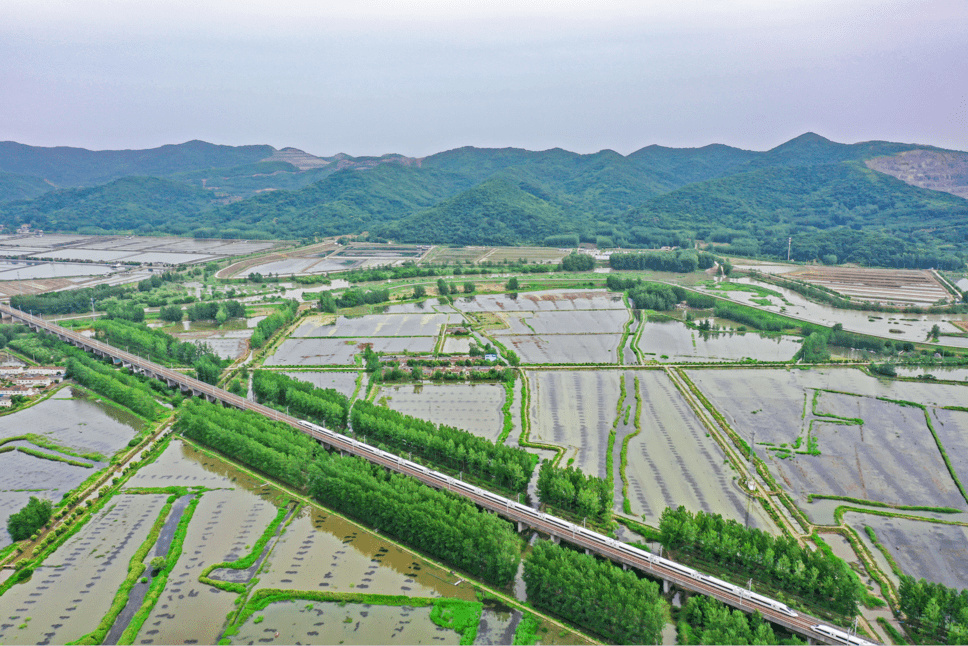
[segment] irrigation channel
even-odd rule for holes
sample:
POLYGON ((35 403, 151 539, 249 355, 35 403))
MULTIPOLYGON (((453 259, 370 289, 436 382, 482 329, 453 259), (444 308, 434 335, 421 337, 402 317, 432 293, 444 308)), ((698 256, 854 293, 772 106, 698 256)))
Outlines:
POLYGON ((794 612, 780 602, 757 595, 674 562, 628 546, 604 535, 522 505, 517 502, 478 488, 343 435, 298 419, 93 339, 1 303, 0 316, 23 323, 34 330, 47 332, 68 343, 102 357, 109 357, 116 363, 147 376, 165 381, 170 387, 177 386, 184 392, 243 410, 251 410, 271 419, 285 423, 313 437, 328 448, 357 456, 417 479, 435 488, 448 490, 517 523, 520 532, 529 527, 552 537, 556 542, 562 540, 605 557, 626 567, 631 567, 684 590, 713 597, 745 612, 756 610, 771 621, 816 643, 865 645, 873 643, 827 625, 815 617, 794 612))

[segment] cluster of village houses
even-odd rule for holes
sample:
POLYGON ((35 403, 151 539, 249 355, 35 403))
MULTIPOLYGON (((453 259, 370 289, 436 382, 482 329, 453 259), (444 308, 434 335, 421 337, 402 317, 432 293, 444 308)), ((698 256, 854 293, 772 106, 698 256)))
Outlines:
POLYGON ((0 366, 0 408, 6 408, 12 406, 12 398, 17 395, 28 397, 34 396, 50 386, 63 380, 66 371, 63 367, 49 366, 27 366, 20 364, 6 364, 0 366))

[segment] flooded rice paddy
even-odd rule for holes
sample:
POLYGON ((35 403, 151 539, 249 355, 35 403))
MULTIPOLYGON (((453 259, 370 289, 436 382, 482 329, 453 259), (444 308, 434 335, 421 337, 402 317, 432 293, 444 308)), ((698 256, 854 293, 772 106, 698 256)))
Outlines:
POLYGON ((872 545, 864 528, 869 527, 874 530, 877 539, 887 550, 904 573, 917 579, 923 578, 960 590, 968 587, 968 571, 964 567, 968 554, 968 527, 960 525, 950 525, 852 512, 847 512, 844 516, 846 522, 853 527, 873 552, 880 556, 880 552, 872 545))
POLYGON ((302 372, 285 372, 286 375, 292 378, 312 384, 317 387, 333 389, 350 398, 355 391, 358 378, 360 373, 356 372, 309 371, 302 372))
POLYGON ((737 474, 726 460, 722 450, 663 371, 638 371, 642 399, 641 432, 629 440, 627 465, 628 491, 633 516, 643 516, 647 524, 658 525, 660 515, 665 508, 682 505, 691 510, 720 514, 729 519, 744 522, 749 508, 750 526, 776 532, 776 527, 756 500, 751 504, 738 485, 737 474))
POLYGON ((313 322, 307 322, 301 325, 291 337, 295 338, 316 337, 352 337, 437 336, 442 326, 465 325, 463 317, 458 314, 448 314, 429 311, 420 313, 384 314, 349 318, 342 316, 337 317, 334 324, 320 324, 313 322))
POLYGON ((767 337, 754 333, 726 332, 701 332, 690 328, 678 321, 646 322, 638 346, 648 360, 679 362, 705 362, 738 361, 749 359, 760 361, 789 361, 800 348, 801 344, 798 338, 789 336, 767 337))
POLYGON ((61 546, 37 568, 29 580, 13 587, 3 595, 0 617, 0 643, 67 643, 93 631, 110 606, 118 588, 127 575, 130 560, 145 540, 168 496, 160 495, 117 495, 78 532, 61 546))
POLYGON ((757 454, 767 462, 780 481, 812 516, 812 505, 805 505, 808 494, 836 495, 900 505, 946 506, 964 510, 966 504, 947 470, 921 409, 877 398, 892 394, 909 400, 929 402, 940 398, 938 389, 962 387, 913 383, 882 383, 855 370, 832 369, 828 370, 689 370, 689 376, 742 437, 750 443, 755 438, 757 454), (806 454, 812 440, 820 455, 806 454))
POLYGON ((531 406, 529 414, 531 421, 530 439, 535 442, 559 446, 565 449, 564 465, 573 459, 575 466, 587 474, 602 478, 606 477, 607 453, 609 433, 616 416, 620 390, 621 373, 617 371, 536 371, 528 374, 531 391, 531 406))
POLYGON ((502 342, 514 350, 524 364, 605 364, 618 362, 617 351, 621 338, 621 334, 564 334, 539 336, 535 335, 526 336, 522 335, 502 337, 502 342))
POLYGON ((428 383, 411 385, 383 386, 375 399, 380 402, 385 402, 389 408, 411 416, 462 429, 493 441, 499 437, 503 429, 503 407, 506 397, 506 392, 503 384, 495 383, 441 384, 428 383))
POLYGON ((294 600, 273 603, 251 617, 233 638, 233 643, 248 644, 295 644, 306 643, 329 644, 460 644, 460 636, 457 632, 437 626, 430 619, 431 607, 384 606, 359 603, 311 602, 294 600))

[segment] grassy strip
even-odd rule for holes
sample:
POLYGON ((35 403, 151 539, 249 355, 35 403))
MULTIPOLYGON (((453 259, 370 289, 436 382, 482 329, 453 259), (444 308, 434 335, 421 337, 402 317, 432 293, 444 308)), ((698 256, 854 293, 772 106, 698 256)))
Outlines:
POLYGON ((641 318, 638 323, 638 326, 635 333, 632 338, 630 345, 640 365, 645 364, 645 356, 639 345, 647 320, 644 313, 641 318))
POLYGON ((181 554, 188 527, 201 496, 196 496, 187 504, 177 527, 165 561, 165 566, 152 580, 148 591, 141 606, 132 618, 130 622, 118 640, 118 644, 132 644, 165 589, 169 575, 175 566, 181 554))
MULTIPOLYGON (((630 310, 629 313, 629 318, 623 326, 623 330, 617 352, 618 364, 623 366, 624 362, 624 350, 630 334, 631 326, 635 319, 630 310)), ((627 293, 622 296, 628 309, 628 300, 627 293)))
POLYGON ((505 401, 502 407, 503 425, 502 432, 495 442, 495 444, 503 444, 509 436, 513 428, 513 422, 511 412, 511 408, 514 396, 514 388, 515 380, 503 382, 505 390, 505 401))
POLYGON ((921 511, 948 514, 954 514, 961 513, 961 510, 944 507, 912 506, 898 505, 876 501, 859 499, 846 496, 818 494, 809 494, 807 498, 808 503, 818 500, 834 500, 882 508, 888 508, 909 511, 921 511))
POLYGON ((883 544, 879 540, 874 529, 866 524, 864 527, 865 532, 872 543, 882 554, 888 562, 892 570, 898 577, 902 577, 904 574, 894 558, 883 544))
POLYGON ((907 645, 908 643, 900 632, 884 617, 877 617, 876 621, 885 631, 889 636, 892 642, 897 645, 907 645))
POLYGON ((128 575, 121 584, 109 609, 95 629, 90 633, 72 643, 78 644, 101 644, 127 603, 131 590, 146 569, 144 562, 151 548, 155 545, 178 494, 172 494, 161 510, 146 539, 132 557, 129 563, 128 575))
POLYGON ((628 496, 628 479, 626 474, 627 462, 627 452, 629 441, 641 432, 641 420, 642 402, 639 379, 636 375, 634 382, 636 405, 635 410, 634 425, 635 429, 633 433, 628 434, 623 440, 620 457, 620 475, 622 480, 623 512, 627 514, 631 514, 631 506, 628 496))
POLYGON ((33 449, 29 447, 19 446, 15 448, 21 452, 38 458, 53 461, 61 462, 75 466, 86 468, 94 468, 93 464, 82 462, 57 455, 33 449))
POLYGON ((264 588, 256 591, 248 601, 235 620, 226 629, 219 643, 230 643, 230 637, 235 636, 251 615, 266 608, 273 603, 300 600, 321 602, 354 603, 389 606, 427 607, 432 606, 431 619, 435 624, 461 633, 461 644, 472 644, 475 638, 483 606, 481 602, 442 598, 410 597, 403 595, 386 595, 367 593, 353 593, 322 591, 290 590, 264 588))
POLYGON ((620 422, 622 418, 622 410, 626 396, 625 374, 620 375, 620 396, 618 400, 616 411, 616 416, 614 420, 609 433, 606 456, 607 456, 606 467, 606 481, 614 487, 614 448, 617 431, 617 426, 620 422))
POLYGON ((288 513, 288 505, 278 509, 276 516, 256 542, 249 553, 240 559, 232 562, 220 562, 209 565, 200 573, 198 580, 202 583, 229 592, 243 594, 246 590, 246 584, 211 579, 208 575, 214 570, 223 568, 240 570, 249 568, 255 563, 264 550, 268 542, 275 534, 288 513))
POLYGON ((37 446, 75 457, 88 460, 95 462, 106 460, 106 456, 96 452, 80 453, 69 447, 57 443, 45 436, 31 433, 25 436, 28 441, 37 446))
POLYGON ((537 643, 538 639, 537 633, 540 623, 537 617, 531 613, 525 611, 516 628, 512 643, 515 646, 531 646, 537 643))
MULTIPOLYGON (((845 526, 844 528, 833 531, 846 539, 855 553, 859 556, 871 578, 877 582, 883 597, 887 600, 893 609, 897 609, 897 597, 895 589, 889 580, 877 566, 873 555, 853 529, 845 526)), ((814 536, 818 536, 815 531, 814 536)), ((872 595, 867 594, 868 598, 872 595)))
POLYGON ((869 514, 892 518, 899 518, 923 522, 964 527, 968 527, 968 523, 957 521, 929 518, 907 514, 887 511, 883 511, 878 509, 867 509, 842 505, 835 508, 834 513, 835 523, 841 526, 844 522, 843 517, 846 512, 854 512, 862 514, 869 514))
POLYGON ((936 431, 930 418, 929 409, 925 406, 921 406, 924 413, 927 425, 934 439, 943 459, 951 477, 956 485, 963 498, 968 502, 968 494, 958 477, 943 445, 936 431))

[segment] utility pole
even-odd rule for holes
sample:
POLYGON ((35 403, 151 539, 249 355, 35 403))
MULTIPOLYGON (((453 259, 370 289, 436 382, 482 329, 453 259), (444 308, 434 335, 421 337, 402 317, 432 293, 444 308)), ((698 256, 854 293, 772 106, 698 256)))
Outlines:
POLYGON ((789 263, 791 259, 792 241, 792 236, 788 238, 788 261, 789 263))

